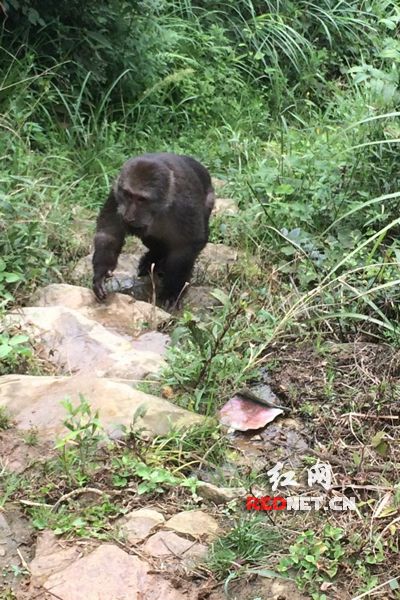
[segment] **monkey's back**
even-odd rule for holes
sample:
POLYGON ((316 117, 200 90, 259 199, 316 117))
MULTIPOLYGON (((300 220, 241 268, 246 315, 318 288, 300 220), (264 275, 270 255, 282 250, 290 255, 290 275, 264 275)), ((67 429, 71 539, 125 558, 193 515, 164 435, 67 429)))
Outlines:
POLYGON ((176 186, 180 193, 184 192, 189 188, 196 193, 195 196, 199 195, 198 200, 203 200, 203 194, 206 195, 212 191, 212 186, 211 177, 205 166, 192 157, 185 155, 163 152, 165 153, 147 153, 128 160, 123 166, 121 172, 127 172, 133 168, 143 160, 150 161, 157 165, 163 165, 173 172, 176 186))

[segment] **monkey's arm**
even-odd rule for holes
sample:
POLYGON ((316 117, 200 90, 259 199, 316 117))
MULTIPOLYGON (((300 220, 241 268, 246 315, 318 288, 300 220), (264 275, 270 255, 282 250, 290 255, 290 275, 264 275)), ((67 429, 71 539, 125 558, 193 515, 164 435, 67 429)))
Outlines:
POLYGON ((110 275, 117 265, 118 258, 125 240, 126 230, 123 221, 117 211, 117 203, 112 189, 103 207, 99 213, 94 241, 94 252, 92 261, 93 265, 93 290, 97 298, 101 301, 105 299, 107 294, 104 284, 106 277, 110 275))

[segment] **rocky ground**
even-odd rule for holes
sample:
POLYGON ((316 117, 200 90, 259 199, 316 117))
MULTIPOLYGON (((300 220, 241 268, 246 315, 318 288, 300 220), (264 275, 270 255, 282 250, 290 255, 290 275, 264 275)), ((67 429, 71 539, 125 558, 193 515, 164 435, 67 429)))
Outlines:
MULTIPOLYGON (((298 408, 305 419, 284 415, 260 431, 238 436, 233 441, 236 453, 233 461, 225 460, 225 473, 232 483, 230 487, 221 486, 206 459, 215 442, 208 439, 203 455, 196 457, 198 485, 192 498, 178 487, 164 496, 138 494, 138 487, 119 482, 132 467, 124 452, 126 448, 141 458, 142 449, 151 448, 154 440, 173 431, 188 432, 192 426, 207 427, 207 418, 176 405, 167 392, 161 397, 144 392, 143 383, 154 379, 165 364, 165 354, 170 341, 168 325, 172 316, 153 302, 154 290, 151 281, 135 290, 135 296, 112 293, 104 304, 97 304, 90 289, 91 254, 78 260, 67 283, 52 284, 38 290, 25 306, 8 312, 7 325, 27 333, 35 350, 35 367, 27 374, 16 373, 0 377, 0 415, 9 415, 8 427, 0 427, 0 467, 4 482, 0 518, 0 599, 109 600, 222 600, 228 593, 206 565, 211 543, 229 530, 230 506, 242 504, 248 490, 237 484, 237 474, 262 473, 270 464, 283 459, 295 469, 314 444, 316 431, 322 441, 318 457, 339 467, 346 465, 350 471, 354 447, 344 441, 353 433, 352 422, 337 421, 337 414, 328 403, 324 415, 317 413, 327 388, 327 360, 305 346, 281 344, 269 350, 276 367, 272 376, 274 387, 292 409, 298 408), (69 449, 84 447, 85 440, 96 441, 96 451, 104 454, 103 466, 88 483, 77 475, 77 454, 69 449), (327 454, 326 447, 329 418, 339 434, 327 454), (54 455, 64 468, 62 478, 54 468, 54 455), (87 508, 89 521, 81 522, 81 513, 87 508), (84 427, 78 419, 90 416, 84 427), (107 437, 95 438, 101 429, 107 437), (89 402, 79 406, 79 396, 89 402)), ((213 292, 237 267, 238 251, 221 244, 209 244, 197 262, 192 284, 185 299, 185 306, 200 317, 219 302, 213 292)), ((351 375, 361 395, 360 370, 376 383, 393 375, 397 362, 376 345, 335 345, 328 351, 337 361, 337 389, 347 394, 351 375)), ((228 598, 239 600, 305 598, 291 582, 267 574, 258 576, 249 572, 248 576, 230 585, 228 598)), ((133 276, 141 253, 140 244, 132 240, 121 255, 115 275, 118 280, 133 276)), ((162 492, 165 474, 156 462, 149 475, 142 473, 143 481, 152 483, 148 490, 162 492)), ((230 199, 218 199, 216 212, 233 217, 237 209, 230 199)), ((337 489, 351 481, 346 474, 337 473, 337 489)), ((91 465, 90 447, 78 463, 91 465)), ((264 381, 260 394, 268 399, 272 391, 264 381)), ((305 527, 303 521, 295 522, 296 535, 305 527)), ((376 459, 372 451, 363 449, 371 462, 376 459)))
MULTIPOLYGON (((61 402, 69 397, 74 403, 79 393, 86 398, 110 439, 123 439, 127 427, 147 439, 167 433, 172 428, 185 428, 204 422, 204 417, 179 407, 164 398, 153 396, 137 389, 137 384, 162 369, 169 336, 159 330, 169 322, 170 315, 153 303, 151 285, 141 291, 141 298, 112 293, 105 304, 99 305, 88 287, 91 276, 91 254, 75 265, 70 283, 51 284, 37 291, 27 306, 9 312, 6 325, 28 333, 43 372, 37 375, 12 374, 0 377, 0 407, 12 418, 12 426, 1 432, 0 443, 3 474, 18 476, 35 469, 35 465, 51 457, 55 442, 67 433, 65 422, 66 408, 61 402)), ((183 511, 166 506, 134 508, 116 521, 106 541, 66 539, 47 529, 37 533, 23 511, 23 507, 41 504, 26 496, 19 506, 5 501, 0 513, 0 598, 79 600, 186 599, 223 596, 198 567, 205 560, 209 543, 222 531, 221 518, 192 506, 183 511), (197 573, 196 584, 192 576, 197 573)), ((225 276, 237 258, 237 252, 222 245, 209 244, 196 265, 194 284, 187 293, 185 305, 196 311, 207 310, 217 302, 211 294, 213 284, 225 276)), ((197 492, 215 506, 244 494, 245 490, 224 489, 203 482, 197 492)), ((141 251, 139 244, 132 243, 134 252, 121 255, 115 274, 117 278, 129 277, 135 271, 141 251)), ((82 486, 64 495, 53 506, 54 512, 71 499, 102 497, 101 489, 82 486)), ((236 213, 234 202, 220 198, 215 212, 236 213)), ((274 584, 276 598, 282 591, 279 582, 274 584)), ((250 597, 253 593, 242 590, 240 598, 250 597)))

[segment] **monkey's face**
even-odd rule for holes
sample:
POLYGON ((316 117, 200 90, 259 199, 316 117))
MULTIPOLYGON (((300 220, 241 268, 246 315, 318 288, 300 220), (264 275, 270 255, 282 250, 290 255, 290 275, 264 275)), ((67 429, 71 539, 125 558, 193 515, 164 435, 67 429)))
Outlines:
POLYGON ((131 229, 135 230, 139 233, 145 234, 148 229, 151 225, 153 220, 153 204, 154 204, 150 195, 146 193, 137 193, 133 190, 121 187, 118 187, 117 197, 118 207, 118 212, 124 221, 131 229))

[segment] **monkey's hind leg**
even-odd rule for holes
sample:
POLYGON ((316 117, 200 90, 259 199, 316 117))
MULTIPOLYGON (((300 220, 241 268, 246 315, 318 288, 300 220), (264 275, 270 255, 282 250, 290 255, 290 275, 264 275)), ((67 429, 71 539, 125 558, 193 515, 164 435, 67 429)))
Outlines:
POLYGON ((150 274, 152 264, 155 265, 154 269, 157 274, 162 270, 163 258, 161 254, 156 252, 152 250, 147 251, 140 259, 138 267, 138 276, 141 277, 150 274))
POLYGON ((185 284, 189 283, 191 278, 194 264, 197 257, 206 243, 199 243, 189 248, 185 248, 173 251, 166 257, 165 262, 162 291, 159 299, 169 307, 177 306, 181 297, 185 290, 185 284))

